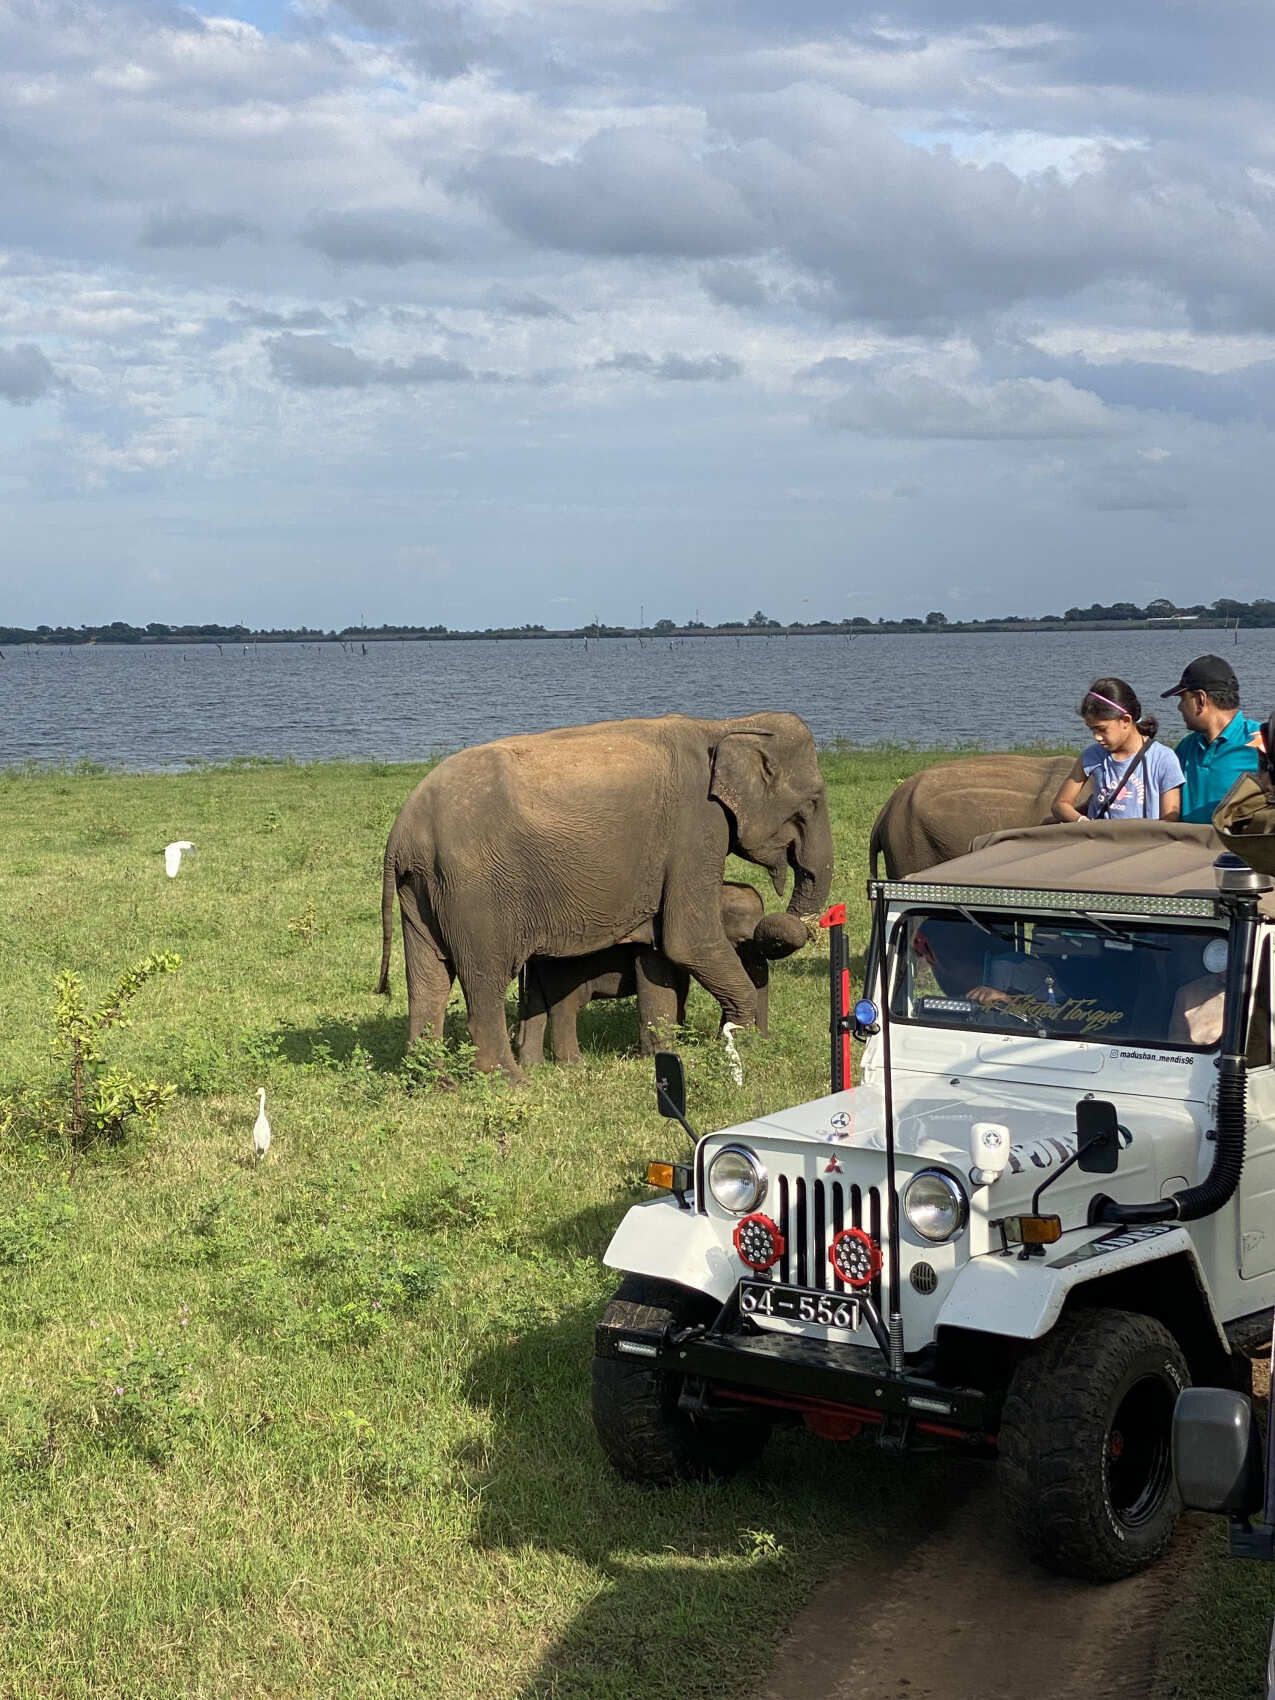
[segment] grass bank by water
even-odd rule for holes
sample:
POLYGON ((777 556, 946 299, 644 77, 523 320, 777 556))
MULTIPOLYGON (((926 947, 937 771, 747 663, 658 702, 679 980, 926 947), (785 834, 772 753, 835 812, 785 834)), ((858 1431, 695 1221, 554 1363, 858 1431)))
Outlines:
MULTIPOLYGON (((646 1495, 616 1482, 596 1452, 586 1410, 590 1330, 613 1281, 598 1258, 647 1158, 676 1152, 677 1131, 653 1116, 648 1066, 628 1056, 632 1010, 595 1005, 582 1024, 583 1068, 540 1071, 525 1094, 474 1079, 449 1092, 414 1091, 399 1069, 406 1029, 398 937, 392 1001, 376 999, 380 859, 387 828, 418 770, 383 766, 244 766, 176 776, 0 775, 0 1097, 57 1083, 49 1014, 57 972, 75 970, 100 995, 124 967, 155 950, 181 953, 181 970, 145 985, 131 1007, 136 1024, 105 1036, 112 1061, 178 1087, 151 1136, 74 1157, 11 1126, 0 1152, 0 1695, 142 1700, 171 1696, 634 1700, 742 1694, 808 1593, 845 1562, 871 1562, 882 1527, 918 1534, 957 1466, 780 1436, 761 1470, 725 1488, 646 1495), (256 1086, 266 1086, 275 1144, 264 1165, 250 1158, 256 1086), (174 881, 163 876, 162 845, 182 837, 198 846, 174 881)), ((747 1084, 734 1088, 711 1045, 689 1047, 695 1112, 709 1126, 814 1096, 826 1083, 826 981, 821 962, 806 954, 776 968, 770 1040, 746 1043, 747 1084)), ((841 878, 862 945, 861 873, 869 824, 893 784, 932 754, 834 753, 826 758, 841 878)), ((1252 1572, 1218 1566, 1211 1588, 1242 1674, 1196 1694, 1247 1695, 1263 1635, 1252 1572)), ((711 1035, 713 1006, 696 990, 691 1021, 701 1043, 711 1035)))

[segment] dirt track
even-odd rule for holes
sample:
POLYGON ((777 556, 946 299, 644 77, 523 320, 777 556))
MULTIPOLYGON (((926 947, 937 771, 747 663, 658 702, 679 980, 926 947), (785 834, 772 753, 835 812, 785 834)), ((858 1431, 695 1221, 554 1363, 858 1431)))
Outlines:
POLYGON ((972 1472, 969 1488, 944 1509, 942 1524, 915 1544, 896 1543, 864 1584, 851 1575, 835 1578, 797 1621, 773 1668, 763 1700, 1025 1700, 1156 1700, 1154 1677, 1159 1625, 1180 1591, 1182 1571, 1200 1534, 1200 1521, 1185 1519, 1168 1559, 1134 1579, 1105 1587, 1054 1578, 1026 1561, 1000 1517, 991 1466, 972 1472))

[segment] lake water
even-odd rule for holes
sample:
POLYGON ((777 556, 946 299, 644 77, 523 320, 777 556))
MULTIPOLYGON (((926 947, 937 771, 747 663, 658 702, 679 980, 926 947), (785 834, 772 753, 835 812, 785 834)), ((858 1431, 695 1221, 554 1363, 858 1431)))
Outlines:
POLYGON ((765 708, 793 710, 807 719, 819 741, 1003 747, 1035 742, 1079 747, 1085 733, 1074 708, 1090 679, 1108 672, 1128 679, 1171 739, 1181 730, 1175 703, 1157 700, 1194 655, 1208 650, 1225 655, 1240 676, 1246 710, 1263 720, 1275 705, 1275 629, 1244 632, 1135 631, 691 639, 491 641, 337 644, 37 647, 6 647, 0 669, 0 765, 91 761, 133 770, 166 770, 239 756, 411 760, 512 733, 607 718, 670 713, 726 717, 765 708))

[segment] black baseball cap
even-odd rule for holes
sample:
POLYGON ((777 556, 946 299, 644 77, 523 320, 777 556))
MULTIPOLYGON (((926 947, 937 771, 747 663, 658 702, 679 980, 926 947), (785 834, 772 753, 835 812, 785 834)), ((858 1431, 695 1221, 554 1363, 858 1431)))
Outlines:
POLYGON ((1169 690, 1161 693, 1162 698, 1172 697, 1187 691, 1200 691, 1212 694, 1222 690, 1238 691, 1238 679, 1232 667, 1221 657, 1209 653, 1195 659, 1185 667, 1178 683, 1169 690))

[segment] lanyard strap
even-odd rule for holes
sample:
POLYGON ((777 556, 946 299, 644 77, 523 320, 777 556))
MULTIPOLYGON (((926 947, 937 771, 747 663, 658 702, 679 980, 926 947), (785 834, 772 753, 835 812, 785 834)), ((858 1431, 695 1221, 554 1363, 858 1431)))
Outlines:
MULTIPOLYGON (((1138 769, 1145 761, 1152 739, 1149 737, 1144 740, 1141 750, 1128 766, 1123 776, 1102 801, 1092 818, 1097 819, 1107 818, 1109 811, 1138 769)), ((1147 800, 1144 787, 1144 814, 1147 804, 1147 800)))

